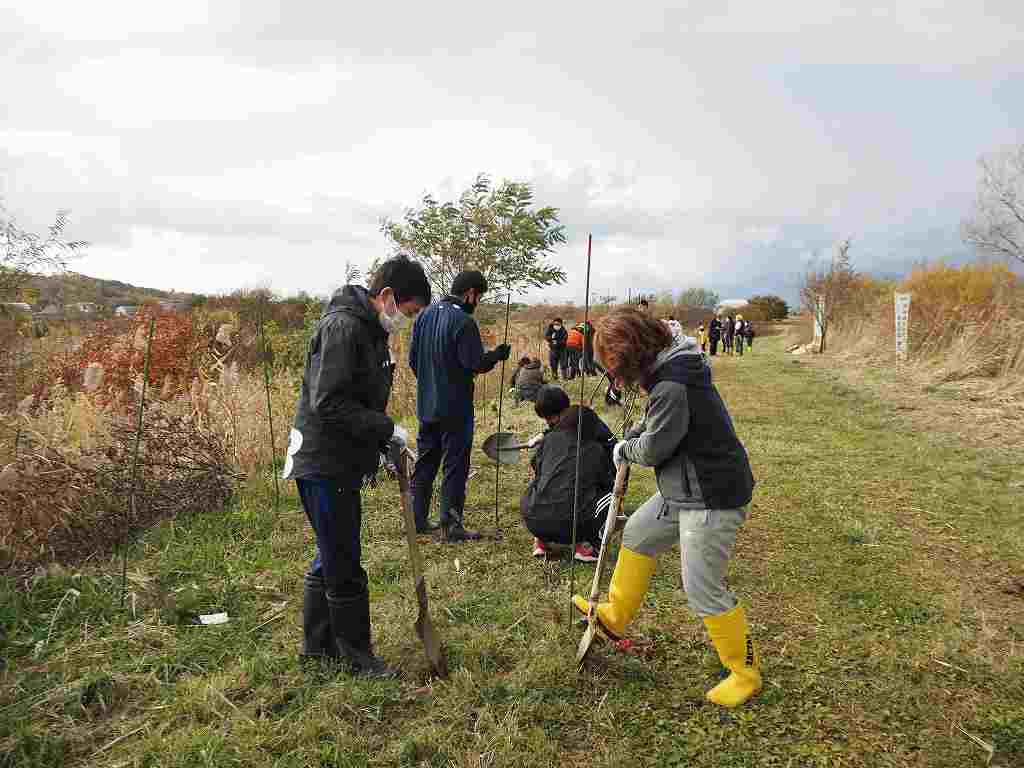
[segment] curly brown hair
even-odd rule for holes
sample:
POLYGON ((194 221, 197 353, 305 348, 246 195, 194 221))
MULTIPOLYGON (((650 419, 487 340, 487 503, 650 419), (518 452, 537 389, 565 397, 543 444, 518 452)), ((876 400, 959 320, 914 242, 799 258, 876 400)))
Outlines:
POLYGON ((603 319, 598 326, 594 342, 595 353, 604 366, 613 376, 631 384, 639 382, 661 352, 672 344, 673 336, 664 323, 634 308, 618 308, 603 319))

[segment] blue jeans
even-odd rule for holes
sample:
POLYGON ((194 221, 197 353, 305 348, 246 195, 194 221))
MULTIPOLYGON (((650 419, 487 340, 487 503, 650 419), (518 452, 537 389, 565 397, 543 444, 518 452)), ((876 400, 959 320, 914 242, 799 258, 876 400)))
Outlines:
POLYGON ((441 493, 440 523, 444 526, 450 523, 462 524, 474 429, 474 420, 471 414, 468 421, 453 423, 431 422, 420 424, 417 442, 418 457, 412 479, 411 488, 416 525, 423 528, 428 521, 434 481, 443 459, 444 471, 441 493))
POLYGON ((296 479, 299 496, 308 519, 316 535, 317 553, 310 567, 310 575, 323 577, 328 594, 341 598, 357 597, 367 591, 367 575, 361 564, 361 500, 359 490, 352 490, 329 478, 315 477, 296 479))

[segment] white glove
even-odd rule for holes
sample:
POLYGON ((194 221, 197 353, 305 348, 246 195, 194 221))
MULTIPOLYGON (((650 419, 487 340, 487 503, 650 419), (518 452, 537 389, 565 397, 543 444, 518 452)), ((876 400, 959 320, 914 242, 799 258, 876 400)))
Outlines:
POLYGON ((544 437, 544 433, 540 433, 530 438, 527 444, 530 449, 534 448, 538 446, 542 441, 544 437))
POLYGON ((613 461, 616 467, 618 467, 629 462, 624 453, 624 450, 627 444, 627 441, 620 441, 615 444, 613 451, 613 461))
POLYGON ((400 425, 396 423, 394 427, 394 431, 391 437, 390 441, 396 444, 401 449, 407 448, 409 444, 409 434, 407 430, 400 425))

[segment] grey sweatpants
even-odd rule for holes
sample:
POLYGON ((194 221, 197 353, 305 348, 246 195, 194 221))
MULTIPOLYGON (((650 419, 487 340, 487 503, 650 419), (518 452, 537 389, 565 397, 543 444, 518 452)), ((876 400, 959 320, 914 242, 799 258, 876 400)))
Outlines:
POLYGON ((720 615, 733 609, 737 604, 737 598, 727 587, 725 579, 729 561, 739 529, 746 520, 746 508, 723 510, 701 509, 697 510, 679 509, 666 503, 660 493, 653 496, 628 518, 623 534, 623 546, 639 554, 655 557, 671 548, 678 539, 681 552, 681 568, 683 583, 691 609, 700 617, 720 615))

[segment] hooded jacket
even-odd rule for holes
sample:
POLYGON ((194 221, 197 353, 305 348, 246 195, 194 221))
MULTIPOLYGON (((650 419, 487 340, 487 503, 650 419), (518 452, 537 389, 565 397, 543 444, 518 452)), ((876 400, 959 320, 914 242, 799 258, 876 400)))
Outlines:
POLYGON ((380 453, 393 435, 394 423, 385 413, 392 386, 394 368, 388 346, 388 336, 369 300, 368 291, 361 286, 347 285, 335 293, 314 331, 308 347, 299 403, 296 411, 284 474, 285 478, 327 477, 336 480, 351 488, 358 488, 364 478, 378 469, 380 453))
POLYGON ((497 351, 485 352, 478 327, 468 307, 456 297, 446 296, 443 300, 430 306, 419 315, 414 325, 409 355, 409 364, 417 378, 417 413, 420 423, 466 424, 473 420, 474 375, 492 370, 499 360, 497 351))
MULTIPOLYGON (((535 476, 521 498, 521 515, 528 526, 565 530, 567 537, 571 537, 571 525, 575 487, 579 406, 570 408, 557 424, 545 432, 543 440, 531 459, 531 463, 535 476)), ((612 460, 613 434, 593 410, 584 406, 581 434, 580 487, 578 519, 592 514, 599 499, 611 491, 614 485, 615 470, 612 460)))
POLYGON ((544 336, 551 350, 560 351, 566 347, 568 339, 568 331, 564 325, 557 329, 554 326, 554 324, 550 324, 546 330, 544 336))
POLYGON ((731 418, 720 395, 712 382, 711 369, 692 336, 681 344, 667 349, 660 354, 647 373, 642 385, 649 394, 647 410, 643 422, 633 433, 639 436, 626 440, 625 455, 630 462, 655 468, 659 490, 668 504, 687 509, 734 509, 749 504, 755 484, 746 451, 736 435, 731 418))
POLYGON ((520 401, 530 400, 531 401, 535 400, 540 387, 544 384, 543 367, 539 361, 531 361, 529 364, 517 370, 515 385, 517 388, 517 396, 520 401))

